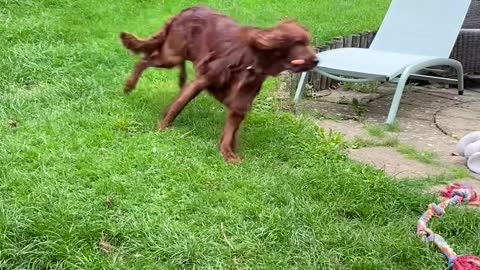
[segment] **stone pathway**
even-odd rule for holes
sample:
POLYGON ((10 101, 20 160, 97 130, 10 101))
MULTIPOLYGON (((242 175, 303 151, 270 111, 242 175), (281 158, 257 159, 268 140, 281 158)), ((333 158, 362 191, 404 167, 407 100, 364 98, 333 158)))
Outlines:
POLYGON ((350 157, 354 160, 368 163, 378 168, 383 170, 388 174, 398 179, 416 178, 423 177, 426 175, 435 175, 445 173, 445 171, 434 166, 429 165, 407 158, 393 148, 389 147, 367 147, 350 151, 350 157))
POLYGON ((394 85, 383 84, 373 93, 362 93, 351 90, 335 89, 315 92, 313 97, 303 99, 299 105, 300 110, 315 115, 317 124, 327 130, 332 130, 342 133, 347 141, 360 145, 348 150, 352 159, 370 164, 382 170, 397 179, 424 179, 428 177, 443 175, 453 171, 459 171, 464 172, 450 175, 470 176, 466 179, 460 180, 469 182, 480 190, 480 177, 468 171, 463 158, 454 155, 458 139, 470 132, 480 130, 480 84, 475 88, 466 89, 463 96, 458 95, 456 89, 436 86, 414 87, 405 90, 396 119, 399 130, 384 130, 384 122, 389 110, 394 90, 394 85))

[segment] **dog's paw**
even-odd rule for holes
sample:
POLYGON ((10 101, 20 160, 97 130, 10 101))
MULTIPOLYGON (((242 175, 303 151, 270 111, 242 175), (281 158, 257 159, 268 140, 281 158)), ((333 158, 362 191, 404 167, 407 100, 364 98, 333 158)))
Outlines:
POLYGON ((127 80, 124 85, 124 89, 123 89, 125 94, 129 94, 135 87, 135 82, 131 80, 127 80))
POLYGON ((158 122, 157 127, 158 130, 161 131, 168 129, 170 125, 162 120, 158 122))
POLYGON ((237 164, 241 162, 242 161, 240 157, 237 155, 233 153, 227 153, 229 154, 224 154, 224 158, 227 163, 233 164, 237 164))
POLYGON ((242 161, 240 157, 236 156, 238 157, 233 157, 226 159, 226 162, 232 164, 238 164, 242 162, 240 161, 242 161))

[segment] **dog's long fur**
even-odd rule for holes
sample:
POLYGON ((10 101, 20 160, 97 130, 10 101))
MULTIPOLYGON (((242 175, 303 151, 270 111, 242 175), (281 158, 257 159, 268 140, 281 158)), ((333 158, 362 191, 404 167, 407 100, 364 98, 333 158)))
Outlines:
POLYGON ((193 6, 170 18, 157 33, 146 39, 140 39, 131 34, 123 32, 119 35, 123 45, 135 54, 143 54, 142 59, 137 63, 125 85, 125 93, 134 89, 143 71, 148 67, 167 68, 179 67, 180 71, 179 79, 180 93, 166 111, 164 117, 158 124, 159 129, 167 128, 187 103, 205 89, 228 109, 227 117, 220 143, 220 150, 227 162, 237 162, 241 160, 234 151, 236 134, 240 125, 258 93, 265 79, 269 76, 275 76, 284 71, 302 72, 313 68, 317 63, 314 51, 310 46, 310 38, 308 30, 293 20, 284 20, 274 27, 268 28, 259 28, 239 25, 232 19, 205 6, 193 6), (193 62, 195 69, 195 77, 192 82, 186 84, 185 60, 193 62))

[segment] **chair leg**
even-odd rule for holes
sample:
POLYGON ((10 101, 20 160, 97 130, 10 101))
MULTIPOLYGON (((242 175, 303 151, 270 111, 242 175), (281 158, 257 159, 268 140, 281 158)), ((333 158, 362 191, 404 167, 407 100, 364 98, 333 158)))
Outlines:
POLYGON ((306 81, 307 81, 307 77, 308 73, 307 72, 303 72, 301 75, 299 82, 297 86, 296 92, 294 98, 294 102, 296 103, 300 98, 302 94, 305 87, 306 81))
POLYGON ((458 84, 458 93, 459 95, 463 95, 464 93, 464 77, 463 66, 460 64, 455 64, 457 65, 452 65, 456 70, 457 74, 458 84))
POLYGON ((400 103, 403 92, 406 85, 407 80, 410 75, 409 73, 403 73, 398 81, 396 89, 389 112, 386 122, 388 124, 393 124, 395 120, 400 103))
POLYGON ((408 78, 413 74, 418 71, 429 67, 443 65, 447 65, 452 67, 456 69, 457 73, 458 83, 458 92, 461 96, 464 91, 464 77, 463 68, 462 64, 458 61, 451 59, 434 59, 407 67, 403 72, 398 83, 386 123, 390 124, 394 123, 402 95, 408 78))

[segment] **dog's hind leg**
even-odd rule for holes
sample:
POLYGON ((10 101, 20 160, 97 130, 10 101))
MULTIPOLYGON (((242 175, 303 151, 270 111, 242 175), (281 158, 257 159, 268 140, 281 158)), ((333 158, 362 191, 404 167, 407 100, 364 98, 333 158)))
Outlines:
POLYGON ((136 86, 137 83, 139 78, 145 69, 152 66, 148 60, 142 59, 135 66, 131 74, 127 80, 124 87, 124 92, 127 93, 131 92, 136 86))
POLYGON ((176 56, 169 56, 165 57, 164 55, 157 52, 155 52, 150 55, 146 56, 139 61, 135 66, 131 74, 125 83, 124 92, 127 93, 131 92, 136 86, 138 82, 139 78, 146 69, 150 67, 163 68, 171 68, 178 65, 183 62, 183 58, 176 56))

